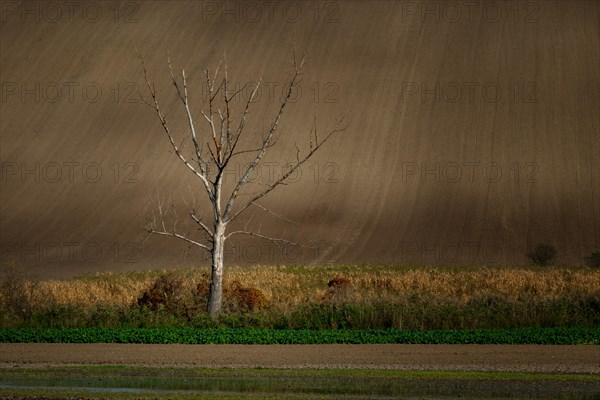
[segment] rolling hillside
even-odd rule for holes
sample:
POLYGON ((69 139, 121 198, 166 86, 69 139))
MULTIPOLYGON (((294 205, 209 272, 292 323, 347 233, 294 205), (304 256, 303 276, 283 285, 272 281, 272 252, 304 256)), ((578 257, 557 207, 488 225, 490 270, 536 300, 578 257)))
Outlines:
MULTIPOLYGON (((0 29, 0 72, 2 85, 0 226, 2 263, 12 262, 45 275, 65 276, 103 270, 126 270, 206 264, 208 256, 171 238, 146 237, 143 226, 146 213, 153 209, 157 191, 183 216, 179 228, 197 234, 185 220, 185 201, 205 201, 198 181, 175 158, 152 110, 139 101, 138 90, 147 95, 135 46, 143 53, 173 130, 183 139, 187 123, 171 84, 167 66, 168 53, 177 69, 187 69, 193 109, 202 133, 207 131, 199 111, 206 97, 201 69, 214 69, 225 53, 231 79, 240 87, 261 77, 265 83, 250 117, 246 147, 251 149, 272 118, 290 69, 291 41, 306 45, 309 60, 296 98, 283 115, 281 137, 255 181, 266 183, 296 156, 296 145, 306 152, 313 119, 324 133, 338 115, 347 113, 351 120, 348 130, 334 137, 290 183, 266 198, 262 204, 293 222, 288 222, 256 208, 247 223, 262 233, 304 243, 306 247, 282 247, 253 238, 230 242, 226 264, 283 263, 526 264, 525 252, 535 243, 553 243, 558 249, 557 263, 578 265, 600 242, 600 3, 592 1, 476 2, 467 7, 463 3, 382 1, 314 2, 189 2, 183 1, 81 2, 70 8, 61 3, 4 1, 0 29)), ((229 173, 229 184, 243 166, 243 159, 229 173)), ((239 110, 247 92, 243 90, 233 109, 239 110)))

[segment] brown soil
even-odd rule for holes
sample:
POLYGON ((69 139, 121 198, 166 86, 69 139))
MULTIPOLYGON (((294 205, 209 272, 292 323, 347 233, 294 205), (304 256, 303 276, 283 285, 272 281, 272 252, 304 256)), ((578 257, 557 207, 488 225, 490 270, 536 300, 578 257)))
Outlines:
POLYGON ((339 368, 374 369, 486 371, 503 371, 600 374, 600 346, 491 345, 146 345, 124 344, 0 344, 0 364, 4 367, 20 366, 77 365, 118 365, 204 367, 218 368, 223 367, 312 368, 334 369, 339 368))
MULTIPOLYGON (((185 134, 187 123, 170 82, 166 55, 189 75, 192 107, 201 136, 209 135, 199 111, 203 100, 201 67, 215 67, 225 51, 231 75, 238 86, 262 77, 266 88, 250 115, 245 148, 254 148, 272 117, 279 98, 289 71, 290 39, 308 43, 309 60, 298 100, 289 106, 281 122, 281 136, 266 162, 274 162, 260 171, 265 182, 296 157, 296 143, 305 153, 315 113, 320 133, 331 127, 334 117, 348 110, 352 126, 323 147, 297 180, 266 197, 264 206, 299 224, 290 224, 258 209, 248 228, 296 242, 319 241, 319 247, 284 252, 275 245, 254 240, 231 245, 226 260, 228 264, 360 263, 457 264, 524 264, 528 247, 538 242, 557 245, 559 263, 577 264, 600 243, 599 48, 599 1, 570 1, 500 2, 490 12, 482 1, 472 9, 459 3, 447 10, 440 1, 437 15, 424 14, 425 3, 387 1, 311 2, 278 3, 273 13, 263 7, 258 18, 238 1, 233 15, 207 9, 204 1, 132 1, 116 18, 113 2, 94 2, 101 12, 100 18, 86 18, 81 4, 70 19, 69 8, 43 1, 11 4, 3 15, 0 31, 0 60, 3 89, 0 157, 4 165, 0 201, 2 256, 45 275, 65 276, 99 271, 197 265, 205 254, 195 250, 185 256, 186 243, 157 237, 150 238, 140 256, 135 246, 147 236, 142 227, 145 206, 152 207, 157 185, 165 197, 170 193, 180 215, 186 215, 182 192, 190 203, 199 182, 174 157, 155 114, 137 98, 137 88, 146 94, 135 46, 145 54, 162 104, 178 140, 185 134), (283 14, 300 6, 300 18, 283 14), (53 20, 59 6, 62 18, 53 20)), ((183 232, 194 232, 196 225, 182 221, 179 226, 183 232)), ((231 187, 237 167, 233 164, 226 186, 231 187)), ((244 99, 234 105, 239 112, 244 99)))

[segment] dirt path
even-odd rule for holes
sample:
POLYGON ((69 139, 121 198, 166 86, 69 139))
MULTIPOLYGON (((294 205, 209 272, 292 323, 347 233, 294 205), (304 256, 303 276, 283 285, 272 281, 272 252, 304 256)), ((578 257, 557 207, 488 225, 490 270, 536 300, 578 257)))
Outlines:
POLYGON ((147 345, 125 344, 0 344, 0 367, 93 364, 156 366, 308 368, 352 368, 420 370, 505 371, 541 372, 556 373, 600 373, 600 346, 485 345, 147 345))

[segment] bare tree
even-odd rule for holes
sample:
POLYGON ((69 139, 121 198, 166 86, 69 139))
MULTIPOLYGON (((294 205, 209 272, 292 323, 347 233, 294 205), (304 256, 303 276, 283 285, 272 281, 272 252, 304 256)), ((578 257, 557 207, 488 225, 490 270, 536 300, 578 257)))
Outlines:
POLYGON ((308 160, 336 133, 344 130, 347 126, 344 116, 336 119, 334 127, 319 137, 315 120, 308 136, 309 146, 303 153, 297 146, 296 158, 271 182, 254 193, 247 193, 241 199, 242 190, 250 181, 253 173, 262 162, 265 155, 277 142, 279 124, 301 75, 306 62, 305 54, 299 59, 293 50, 291 61, 291 73, 287 82, 278 109, 257 145, 252 148, 239 148, 240 139, 244 134, 247 118, 262 81, 258 79, 238 117, 234 118, 231 102, 244 88, 232 92, 226 63, 222 60, 213 73, 206 69, 203 77, 208 93, 207 111, 199 110, 206 128, 200 132, 196 126, 188 94, 187 75, 183 69, 179 80, 174 74, 170 58, 168 64, 172 83, 186 115, 189 137, 194 145, 190 156, 184 154, 182 146, 176 140, 170 128, 164 112, 160 108, 154 83, 150 80, 144 59, 138 51, 143 69, 143 74, 151 99, 144 99, 145 103, 153 108, 176 156, 199 180, 200 186, 207 195, 212 207, 210 221, 203 221, 195 206, 189 206, 188 216, 203 234, 202 238, 196 239, 177 231, 177 222, 167 227, 164 214, 168 212, 159 198, 158 209, 146 226, 148 233, 176 238, 211 253, 212 265, 208 304, 208 312, 211 318, 216 318, 220 313, 222 305, 222 287, 224 267, 224 248, 226 240, 235 235, 246 235, 278 242, 288 241, 249 231, 247 227, 227 233, 228 225, 237 220, 251 206, 272 212, 257 202, 280 186, 308 160), (230 192, 224 193, 224 172, 233 159, 241 155, 250 156, 250 162, 244 167, 240 177, 233 185, 230 192))

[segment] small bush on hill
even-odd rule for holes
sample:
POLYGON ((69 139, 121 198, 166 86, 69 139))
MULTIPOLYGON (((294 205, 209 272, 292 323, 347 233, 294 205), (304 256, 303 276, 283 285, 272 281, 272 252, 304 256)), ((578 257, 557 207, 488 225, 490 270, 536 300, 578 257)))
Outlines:
POLYGON ((600 268, 600 250, 598 250, 583 258, 587 266, 591 268, 600 268))
POLYGON ((545 266, 549 264, 554 260, 556 253, 556 249, 553 245, 543 244, 537 244, 534 250, 528 253, 527 255, 534 264, 541 266, 545 266))

